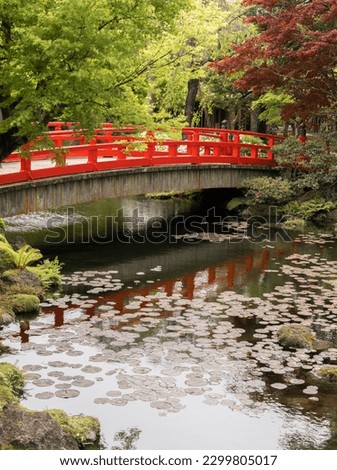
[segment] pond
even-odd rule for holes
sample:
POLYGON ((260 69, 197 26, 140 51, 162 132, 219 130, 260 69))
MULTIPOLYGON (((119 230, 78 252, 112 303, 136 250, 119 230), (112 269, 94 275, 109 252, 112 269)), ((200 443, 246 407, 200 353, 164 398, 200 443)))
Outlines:
MULTIPOLYGON (((321 366, 337 364, 337 253, 334 233, 290 233, 287 239, 271 236, 266 227, 260 228, 267 236, 257 238, 250 235, 244 222, 226 222, 226 235, 216 233, 183 237, 184 229, 156 243, 146 237, 140 244, 136 237, 82 243, 45 245, 43 250, 51 256, 56 253, 65 265, 62 295, 43 302, 41 315, 34 319, 23 319, 4 328, 0 333, 4 343, 12 348, 12 353, 1 357, 23 369, 26 374, 26 392, 22 404, 33 409, 61 408, 72 414, 87 414, 98 417, 101 423, 104 447, 112 448, 116 432, 133 428, 141 430, 136 447, 142 449, 337 449, 336 383, 321 376, 321 366), (282 325, 292 323, 309 326, 316 335, 316 347, 299 349, 284 348, 278 342, 277 332, 282 325)), ((135 198, 122 203, 131 213, 136 208, 145 221, 152 217, 171 219, 179 214, 192 214, 191 202, 153 201, 135 198)), ((47 232, 38 228, 45 223, 47 214, 38 214, 35 219, 37 226, 23 228, 26 218, 14 218, 8 221, 11 232, 23 231, 30 242, 40 245, 47 232)), ((112 203, 106 202, 94 208, 103 220, 112 203)), ((78 207, 75 215, 87 216, 91 209, 78 207)))

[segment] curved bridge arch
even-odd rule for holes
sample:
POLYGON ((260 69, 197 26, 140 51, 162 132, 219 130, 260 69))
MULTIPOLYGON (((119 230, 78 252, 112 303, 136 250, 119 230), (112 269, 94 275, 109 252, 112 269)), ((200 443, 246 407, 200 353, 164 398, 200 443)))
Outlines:
POLYGON ((137 136, 134 128, 115 129, 109 124, 95 132, 95 136, 88 142, 84 134, 79 134, 71 129, 51 131, 49 137, 61 154, 62 161, 53 161, 55 155, 50 148, 31 151, 31 159, 23 158, 17 151, 4 161, 0 173, 0 213, 3 217, 31 212, 50 209, 103 199, 175 190, 184 191, 213 188, 236 188, 244 178, 275 173, 275 164, 272 152, 272 147, 278 138, 272 135, 219 129, 205 129, 187 128, 183 129, 184 140, 160 140, 155 138, 153 133, 145 133, 137 136), (244 141, 246 135, 260 138, 260 144, 250 144, 244 141))

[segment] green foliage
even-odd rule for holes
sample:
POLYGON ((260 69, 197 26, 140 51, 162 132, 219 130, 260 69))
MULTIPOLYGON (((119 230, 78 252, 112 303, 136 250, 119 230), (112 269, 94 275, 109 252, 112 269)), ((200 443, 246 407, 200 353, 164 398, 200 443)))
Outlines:
POLYGON ((289 137, 280 143, 273 146, 272 150, 277 162, 281 167, 285 166, 290 167, 298 167, 298 157, 303 155, 304 150, 302 142, 297 138, 293 137, 289 137))
POLYGON ((240 136, 240 141, 243 143, 260 145, 264 145, 264 143, 262 139, 256 136, 252 135, 244 135, 240 136))
MULTIPOLYGON (((9 387, 1 384, 1 375, 0 377, 0 411, 7 405, 10 403, 18 403, 18 398, 17 398, 9 387)), ((1 447, 0 450, 2 450, 1 447)))
POLYGON ((36 266, 31 266, 27 267, 28 270, 38 276, 41 282, 43 288, 47 290, 56 290, 60 288, 61 284, 62 277, 61 272, 63 264, 59 262, 57 257, 53 260, 46 259, 41 263, 36 266))
POLYGON ((57 409, 52 409, 47 411, 53 419, 55 419, 64 431, 72 435, 82 449, 99 441, 100 433, 100 424, 97 418, 92 417, 88 416, 77 416, 71 417, 67 415, 64 411, 57 409))
POLYGON ((252 109, 263 109, 263 111, 259 113, 259 118, 265 122, 270 125, 281 125, 283 121, 281 114, 284 107, 286 105, 294 102, 293 98, 288 94, 281 90, 276 90, 274 91, 269 91, 263 94, 257 99, 252 103, 252 109))
POLYGON ((274 146, 273 151, 284 177, 292 181, 292 186, 295 193, 300 194, 304 191, 310 189, 317 189, 337 182, 337 144, 335 139, 329 135, 320 134, 314 137, 310 137, 304 146, 297 138, 290 138, 286 139, 281 143, 274 146))
POLYGON ((244 188, 246 197, 250 199, 253 204, 279 204, 287 201, 293 196, 293 191, 290 182, 281 178, 263 177, 257 177, 255 178, 246 179, 242 181, 240 186, 244 188))
POLYGON ((238 41, 240 37, 248 36, 251 26, 242 24, 241 19, 245 10, 238 2, 227 2, 216 0, 191 0, 191 10, 181 12, 176 21, 174 31, 165 31, 162 40, 151 44, 145 55, 149 58, 158 58, 156 64, 149 72, 148 76, 150 104, 153 110, 154 117, 167 113, 172 117, 189 118, 187 111, 188 84, 195 80, 196 88, 196 95, 190 104, 194 114, 192 124, 197 124, 203 109, 210 114, 215 107, 230 108, 242 103, 242 94, 234 91, 231 81, 224 74, 220 77, 211 70, 208 65, 226 50, 230 48, 231 43, 238 41))
POLYGON ((40 250, 33 248, 29 245, 22 246, 17 251, 12 247, 8 241, 4 236, 0 234, 0 253, 5 253, 12 263, 14 267, 21 269, 25 268, 30 264, 32 264, 42 258, 42 254, 41 254, 40 250))
POLYGON ((23 394, 24 381, 24 377, 22 373, 14 366, 8 363, 0 363, 0 386, 8 387, 11 391, 15 397, 19 397, 23 394))
POLYGON ((0 232, 4 232, 6 228, 6 226, 4 221, 0 216, 0 232))
POLYGON ((61 287, 61 275, 62 263, 60 263, 57 257, 53 260, 46 259, 38 265, 30 266, 41 260, 43 256, 39 250, 28 245, 24 245, 17 250, 13 248, 4 235, 0 234, 0 267, 2 271, 6 271, 9 268, 14 268, 22 270, 26 269, 38 276, 41 282, 42 286, 45 290, 58 289, 61 287))
POLYGON ((254 204, 254 199, 242 198, 237 197, 230 200, 227 204, 227 206, 226 206, 229 211, 232 211, 237 209, 242 206, 248 206, 252 204, 254 204))
POLYGON ((327 201, 321 198, 322 199, 312 199, 304 202, 296 201, 289 202, 287 205, 282 208, 282 212, 288 215, 299 217, 307 221, 312 220, 316 218, 321 214, 328 213, 336 207, 336 203, 331 201, 327 201))
POLYGON ((90 131, 107 118, 117 122, 140 122, 148 118, 147 85, 141 76, 157 62, 156 56, 145 58, 143 51, 151 44, 156 43, 172 26, 179 12, 190 5, 190 0, 173 0, 166 2, 155 0, 101 0, 97 3, 90 0, 0 0, 0 55, 1 65, 0 74, 2 119, 0 123, 0 159, 20 144, 40 134, 47 122, 56 119, 77 122, 90 131))

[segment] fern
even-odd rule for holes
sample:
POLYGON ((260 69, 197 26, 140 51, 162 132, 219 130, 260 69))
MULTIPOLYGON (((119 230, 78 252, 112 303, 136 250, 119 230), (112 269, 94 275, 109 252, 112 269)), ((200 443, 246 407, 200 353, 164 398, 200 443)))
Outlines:
POLYGON ((0 234, 0 252, 6 253, 9 258, 11 263, 18 269, 23 269, 34 262, 39 261, 42 257, 41 251, 28 245, 22 247, 17 251, 11 246, 6 237, 0 234))
POLYGON ((16 252, 17 257, 17 261, 16 266, 19 268, 25 268, 29 265, 35 262, 40 260, 42 257, 40 250, 33 248, 29 245, 26 245, 22 247, 16 252))
POLYGON ((59 262, 57 257, 51 261, 48 259, 44 260, 44 262, 35 266, 28 266, 27 269, 38 276, 43 287, 47 290, 53 289, 57 289, 61 287, 61 269, 63 264, 59 262))

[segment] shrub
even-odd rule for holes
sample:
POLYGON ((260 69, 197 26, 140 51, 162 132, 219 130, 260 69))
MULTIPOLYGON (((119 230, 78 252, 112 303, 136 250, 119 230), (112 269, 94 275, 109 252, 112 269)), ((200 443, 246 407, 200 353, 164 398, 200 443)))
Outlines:
POLYGON ((246 197, 254 201, 253 204, 278 204, 286 202, 292 197, 293 193, 290 182, 281 178, 263 177, 255 177, 257 178, 246 179, 242 181, 240 186, 244 188, 246 197))
POLYGON ((325 185, 337 182, 337 140, 329 135, 320 135, 308 139, 304 146, 297 138, 291 137, 278 144, 273 147, 273 152, 277 162, 285 178, 292 180, 293 188, 298 194, 308 189, 318 189, 325 185))
POLYGON ((328 213, 336 207, 336 203, 331 201, 327 201, 321 198, 322 199, 313 199, 306 201, 302 202, 296 201, 292 201, 282 208, 282 212, 288 215, 299 217, 307 221, 315 219, 319 215, 328 213))

